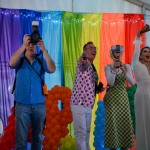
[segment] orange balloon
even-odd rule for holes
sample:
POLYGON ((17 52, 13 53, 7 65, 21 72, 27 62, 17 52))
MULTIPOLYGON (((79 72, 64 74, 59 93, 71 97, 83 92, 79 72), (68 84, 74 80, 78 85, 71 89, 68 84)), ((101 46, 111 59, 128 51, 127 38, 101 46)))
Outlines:
POLYGON ((52 146, 50 150, 58 150, 59 147, 57 145, 53 145, 55 146, 52 146))
POLYGON ((63 128, 62 133, 61 132, 62 137, 65 137, 67 134, 68 136, 69 130, 68 128, 63 128))
POLYGON ((65 124, 66 120, 63 116, 60 120, 61 125, 65 124))
POLYGON ((57 132, 55 129, 56 128, 53 128, 48 130, 49 134, 51 134, 53 136, 58 133, 57 132))
POLYGON ((63 93, 62 92, 61 97, 63 100, 67 97, 66 93, 63 93))
MULTIPOLYGON (((61 128, 60 124, 56 124, 55 129, 58 131, 62 130, 61 129, 61 128)), ((60 132, 58 132, 58 133, 59 133, 60 132)))
POLYGON ((56 120, 59 121, 61 117, 61 114, 59 112, 55 117, 56 120))
POLYGON ((55 93, 54 97, 55 95, 55 99, 59 100, 60 98, 61 100, 61 95, 59 93, 55 93))
POLYGON ((51 99, 47 99, 46 102, 46 107, 48 107, 52 105, 53 104, 53 100, 51 99))
POLYGON ((71 112, 70 107, 70 102, 71 90, 68 88, 64 86, 59 87, 61 86, 55 85, 49 92, 48 90, 48 95, 46 101, 46 127, 43 131, 44 136, 45 136, 43 143, 43 149, 48 149, 55 150, 56 147, 58 150, 59 145, 59 139, 62 137, 66 136, 69 132, 68 127, 67 129, 68 123, 69 121, 69 124, 72 120, 71 112), (60 111, 58 107, 58 100, 61 100, 64 105, 62 106, 64 106, 63 110, 60 111), (50 147, 47 146, 50 145, 50 147))
POLYGON ((51 109, 51 111, 49 111, 49 115, 54 116, 55 114, 55 109, 51 109))
POLYGON ((51 146, 47 143, 45 146, 44 144, 42 149, 45 150, 50 150, 51 148, 51 146))
POLYGON ((50 140, 49 138, 49 145, 53 146, 54 144, 55 146, 55 140, 51 138, 50 140))
POLYGON ((58 136, 57 134, 53 136, 53 138, 55 141, 59 141, 60 138, 59 135, 58 136))
POLYGON ((54 117, 51 121, 51 123, 54 129, 55 128, 55 124, 56 126, 59 122, 59 120, 56 120, 54 117))

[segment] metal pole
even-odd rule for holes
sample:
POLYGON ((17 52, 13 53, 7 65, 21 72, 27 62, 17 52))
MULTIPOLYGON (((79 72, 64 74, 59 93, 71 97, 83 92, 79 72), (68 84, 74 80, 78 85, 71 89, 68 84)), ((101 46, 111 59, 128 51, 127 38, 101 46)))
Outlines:
POLYGON ((74 6, 74 1, 72 0, 72 12, 74 12, 74 7, 73 4, 74 6))
POLYGON ((140 6, 142 10, 142 13, 145 14, 145 10, 150 10, 150 3, 147 2, 143 0, 124 0, 127 1, 133 4, 140 6))

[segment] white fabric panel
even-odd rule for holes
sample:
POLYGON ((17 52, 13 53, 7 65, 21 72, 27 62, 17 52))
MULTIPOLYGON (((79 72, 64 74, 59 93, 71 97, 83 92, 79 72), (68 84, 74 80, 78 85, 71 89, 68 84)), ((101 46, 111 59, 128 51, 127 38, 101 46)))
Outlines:
POLYGON ((92 13, 133 13, 141 13, 141 9, 140 7, 128 2, 124 0, 0 0, 0 7, 3 8, 22 9, 26 9, 44 11, 58 11, 56 10, 65 11, 75 12, 92 13))
POLYGON ((144 1, 150 3, 150 0, 146 0, 144 1))
POLYGON ((26 9, 42 11, 70 11, 71 13, 72 9, 72 0, 0 0, 0 7, 3 8, 21 9, 26 9))
MULTIPOLYGON (((150 31, 146 32, 146 41, 145 45, 150 47, 150 31)), ((150 27, 150 15, 145 15, 145 24, 148 24, 150 27)), ((147 14, 150 14, 150 12, 147 11, 147 14)))
POLYGON ((150 15, 150 11, 148 10, 146 10, 145 13, 146 15, 150 15))
POLYGON ((101 12, 106 13, 104 12, 109 13, 141 13, 141 9, 140 7, 126 1, 122 0, 74 0, 74 5, 73 5, 74 10, 72 11, 77 12, 101 12))
POLYGON ((135 5, 123 0, 91 0, 93 1, 89 0, 74 0, 73 11, 76 12, 101 12, 106 13, 104 12, 109 13, 141 13, 141 8, 139 6, 135 5))

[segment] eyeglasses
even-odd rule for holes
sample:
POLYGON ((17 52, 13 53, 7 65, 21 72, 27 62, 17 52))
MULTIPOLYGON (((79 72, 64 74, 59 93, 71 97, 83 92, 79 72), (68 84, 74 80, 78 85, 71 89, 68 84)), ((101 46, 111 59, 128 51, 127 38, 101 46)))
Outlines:
POLYGON ((94 47, 87 47, 89 48, 85 48, 85 50, 89 49, 90 50, 94 50, 92 49, 96 50, 98 48, 94 47))
POLYGON ((34 47, 35 45, 33 43, 29 42, 27 46, 27 47, 32 46, 34 47))

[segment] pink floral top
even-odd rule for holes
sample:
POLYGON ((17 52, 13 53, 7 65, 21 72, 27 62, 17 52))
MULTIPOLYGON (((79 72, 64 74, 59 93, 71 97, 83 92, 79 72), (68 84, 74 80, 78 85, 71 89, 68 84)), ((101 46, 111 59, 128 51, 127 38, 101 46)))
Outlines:
POLYGON ((97 81, 96 82, 98 76, 96 70, 94 70, 91 63, 87 60, 86 64, 81 64, 78 60, 76 74, 74 85, 73 92, 72 90, 71 103, 73 105, 78 105, 83 104, 85 108, 86 107, 90 107, 94 104, 95 98, 95 85, 97 81))

